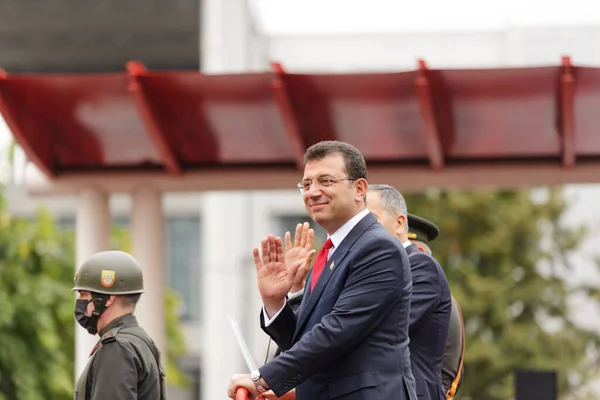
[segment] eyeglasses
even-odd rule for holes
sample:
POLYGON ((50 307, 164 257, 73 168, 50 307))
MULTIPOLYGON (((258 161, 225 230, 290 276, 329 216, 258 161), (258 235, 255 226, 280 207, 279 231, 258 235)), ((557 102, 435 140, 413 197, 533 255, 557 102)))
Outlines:
POLYGON ((306 180, 297 184, 297 188, 302 195, 305 191, 309 191, 314 182, 316 188, 329 187, 335 183, 341 181, 356 181, 358 178, 339 178, 325 177, 321 177, 314 181, 306 180))

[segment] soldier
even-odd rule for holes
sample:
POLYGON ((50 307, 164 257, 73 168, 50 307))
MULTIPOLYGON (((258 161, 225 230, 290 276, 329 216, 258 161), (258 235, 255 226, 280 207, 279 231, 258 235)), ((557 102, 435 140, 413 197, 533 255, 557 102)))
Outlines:
MULTIPOLYGON (((460 308, 458 303, 454 297, 452 297, 452 305, 449 328, 445 351, 442 366, 442 381, 447 400, 453 399, 462 381, 464 369, 463 370, 464 347, 464 325, 460 308)), ((409 239, 423 252, 432 256, 432 252, 428 245, 429 242, 434 240, 440 233, 439 228, 431 222, 423 218, 408 213, 408 220, 409 231, 408 235, 409 239)))
POLYGON ((78 323, 92 335, 98 334, 100 339, 91 352, 87 365, 76 384, 74 400, 110 400, 127 399, 162 400, 166 398, 164 373, 160 360, 159 350, 143 328, 139 326, 134 313, 137 302, 144 291, 142 271, 136 259, 122 251, 104 251, 94 255, 84 262, 75 275, 73 290, 79 293, 75 309, 75 316, 78 323))

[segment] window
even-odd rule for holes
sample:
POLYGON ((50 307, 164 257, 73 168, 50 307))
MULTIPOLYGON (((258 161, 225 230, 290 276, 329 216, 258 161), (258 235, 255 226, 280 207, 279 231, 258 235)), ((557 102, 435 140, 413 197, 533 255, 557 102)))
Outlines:
POLYGON ((190 217, 169 217, 166 222, 166 237, 167 279, 169 286, 180 294, 182 299, 181 318, 185 320, 198 320, 200 316, 200 292, 198 288, 200 284, 199 272, 200 268, 199 253, 200 241, 200 223, 198 215, 190 217))
POLYGON ((60 230, 65 230, 74 229, 75 227, 75 218, 67 217, 58 217, 60 218, 56 218, 55 223, 56 227, 60 230))

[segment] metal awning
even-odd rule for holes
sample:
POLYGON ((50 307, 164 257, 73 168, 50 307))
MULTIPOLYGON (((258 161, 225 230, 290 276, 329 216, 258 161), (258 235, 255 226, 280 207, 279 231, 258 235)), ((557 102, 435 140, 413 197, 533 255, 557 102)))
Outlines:
POLYGON ((564 57, 561 65, 541 67, 490 69, 428 69, 424 61, 419 61, 417 70, 394 73, 360 74, 289 74, 276 62, 270 72, 223 75, 206 75, 196 71, 151 72, 138 62, 129 62, 124 73, 88 75, 20 75, 0 74, 0 110, 17 141, 31 161, 50 178, 86 173, 132 174, 145 171, 157 176, 183 176, 200 172, 294 170, 301 168, 304 150, 317 141, 334 139, 353 143, 364 155, 370 167, 422 167, 434 172, 456 167, 526 163, 564 167, 600 162, 600 68, 572 66, 569 57, 564 57))

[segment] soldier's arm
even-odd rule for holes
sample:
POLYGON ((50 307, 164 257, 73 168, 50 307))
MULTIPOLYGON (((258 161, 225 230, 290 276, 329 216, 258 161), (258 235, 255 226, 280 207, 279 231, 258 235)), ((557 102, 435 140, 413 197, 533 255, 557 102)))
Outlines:
POLYGON ((136 354, 124 344, 119 342, 112 338, 112 340, 103 342, 102 346, 98 349, 93 369, 93 375, 91 391, 91 400, 137 400, 138 372, 138 368, 140 362, 136 354))

